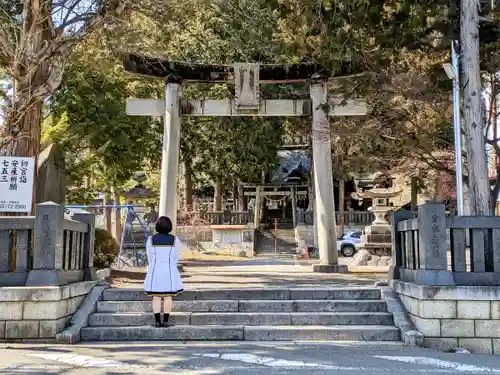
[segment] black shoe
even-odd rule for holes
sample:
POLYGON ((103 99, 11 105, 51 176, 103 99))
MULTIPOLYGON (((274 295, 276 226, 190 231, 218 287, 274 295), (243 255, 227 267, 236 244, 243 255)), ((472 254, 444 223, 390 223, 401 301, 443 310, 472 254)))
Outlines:
POLYGON ((165 327, 162 321, 161 320, 161 315, 160 313, 156 313, 154 314, 155 318, 155 322, 154 326, 157 328, 165 327))
POLYGON ((169 328, 167 327, 171 327, 174 325, 170 323, 169 322, 170 314, 164 314, 163 321, 163 326, 169 328))

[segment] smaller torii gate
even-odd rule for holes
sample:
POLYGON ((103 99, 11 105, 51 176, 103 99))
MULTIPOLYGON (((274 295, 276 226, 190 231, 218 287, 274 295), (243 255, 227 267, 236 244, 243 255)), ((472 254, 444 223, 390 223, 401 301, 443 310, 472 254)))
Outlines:
POLYGON ((213 65, 172 62, 131 54, 124 56, 124 69, 131 73, 165 80, 165 99, 131 99, 127 101, 127 114, 131 115, 164 117, 164 132, 162 154, 159 214, 171 217, 175 232, 177 213, 177 178, 179 166, 179 154, 181 130, 181 116, 261 116, 286 117, 293 116, 312 117, 312 139, 315 199, 315 228, 321 263, 312 268, 317 272, 346 272, 348 267, 338 265, 338 256, 336 246, 336 231, 331 152, 330 129, 328 116, 361 116, 367 114, 367 107, 363 101, 328 98, 327 84, 330 74, 316 64, 274 65, 263 65, 251 63, 236 63, 232 65, 213 65), (181 87, 183 82, 235 83, 235 99, 217 100, 182 100, 181 87), (260 83, 284 84, 310 82, 310 99, 265 100, 260 98, 260 83))

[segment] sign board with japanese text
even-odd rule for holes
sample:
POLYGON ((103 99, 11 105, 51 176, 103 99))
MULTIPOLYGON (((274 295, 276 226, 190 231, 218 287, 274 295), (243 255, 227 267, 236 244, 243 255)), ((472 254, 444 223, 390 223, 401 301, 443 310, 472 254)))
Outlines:
POLYGON ((0 212, 19 212, 30 213, 32 208, 33 191, 34 183, 34 177, 35 159, 30 157, 16 157, 0 156, 0 212))

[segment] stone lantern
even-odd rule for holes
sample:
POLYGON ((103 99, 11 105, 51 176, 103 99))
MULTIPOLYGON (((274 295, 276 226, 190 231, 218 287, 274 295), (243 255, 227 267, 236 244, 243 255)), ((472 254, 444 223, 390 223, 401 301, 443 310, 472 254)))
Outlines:
POLYGON ((356 265, 387 266, 390 259, 392 243, 391 238, 391 227, 385 216, 393 209, 390 205, 389 200, 400 195, 402 191, 397 191, 393 188, 389 186, 389 181, 394 178, 379 172, 372 176, 374 186, 372 189, 361 192, 354 193, 356 199, 362 199, 367 198, 372 199, 372 205, 371 210, 376 218, 371 225, 365 227, 360 243, 357 247, 358 253, 353 261, 356 265))

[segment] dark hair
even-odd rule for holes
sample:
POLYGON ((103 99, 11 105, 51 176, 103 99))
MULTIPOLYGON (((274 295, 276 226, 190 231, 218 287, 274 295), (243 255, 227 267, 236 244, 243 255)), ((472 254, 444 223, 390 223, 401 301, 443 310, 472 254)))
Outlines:
POLYGON ((165 216, 161 216, 157 221, 155 226, 156 232, 163 234, 168 234, 172 231, 173 227, 171 220, 171 219, 165 216))

